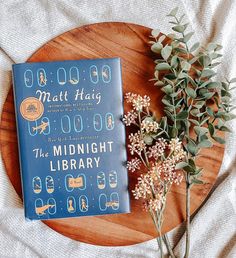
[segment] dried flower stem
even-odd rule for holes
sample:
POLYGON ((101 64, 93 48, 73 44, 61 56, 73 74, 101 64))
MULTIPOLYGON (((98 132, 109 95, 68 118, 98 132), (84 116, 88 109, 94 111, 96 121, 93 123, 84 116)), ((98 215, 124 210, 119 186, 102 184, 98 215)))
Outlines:
MULTIPOLYGON (((136 157, 127 162, 127 168, 132 172, 141 168, 139 164, 143 163, 144 167, 144 173, 140 176, 133 192, 135 199, 143 199, 146 209, 150 214, 159 236, 157 240, 162 258, 163 256, 163 240, 167 246, 167 250, 171 250, 169 241, 164 240, 162 233, 162 227, 164 219, 164 211, 165 211, 167 195, 171 188, 172 184, 178 184, 182 181, 183 175, 176 169, 176 165, 185 158, 186 154, 181 143, 178 138, 169 139, 169 133, 166 127, 166 119, 164 118, 159 122, 157 122, 155 117, 151 115, 148 109, 150 98, 146 96, 142 97, 139 95, 132 93, 127 93, 125 96, 127 102, 132 104, 133 109, 126 114, 125 113, 123 121, 127 126, 134 125, 138 127, 138 131, 129 135, 129 143, 130 154, 136 157), (166 135, 169 140, 159 137, 163 134, 166 135)), ((174 258, 173 252, 170 251, 170 256, 174 258)))

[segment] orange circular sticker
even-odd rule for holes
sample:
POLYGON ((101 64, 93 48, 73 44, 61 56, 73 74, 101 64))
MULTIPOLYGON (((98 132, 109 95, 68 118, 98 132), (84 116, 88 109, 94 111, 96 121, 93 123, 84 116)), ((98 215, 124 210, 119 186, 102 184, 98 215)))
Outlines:
POLYGON ((25 99, 24 99, 21 104, 20 107, 20 112, 24 119, 28 120, 29 121, 34 121, 38 119, 43 115, 44 109, 43 103, 38 99, 34 97, 29 97, 25 99))

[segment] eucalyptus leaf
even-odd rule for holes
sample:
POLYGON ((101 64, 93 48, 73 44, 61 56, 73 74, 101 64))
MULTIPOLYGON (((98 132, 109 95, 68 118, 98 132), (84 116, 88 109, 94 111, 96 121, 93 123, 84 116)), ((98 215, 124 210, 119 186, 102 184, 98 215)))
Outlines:
POLYGON ((192 184, 203 184, 205 183, 201 180, 194 178, 192 178, 191 183, 192 184))
POLYGON ((167 16, 172 16, 173 17, 177 14, 178 10, 178 7, 176 7, 172 10, 171 11, 167 16))
POLYGON ((192 88, 188 87, 185 89, 187 95, 192 98, 195 99, 197 95, 196 93, 192 88))
POLYGON ((199 110, 197 109, 192 109, 190 112, 191 115, 193 116, 197 116, 199 114, 199 110))
POLYGON ((172 113, 166 108, 165 107, 164 111, 168 118, 172 120, 173 121, 174 121, 174 117, 172 113))
POLYGON ((161 51, 163 47, 162 43, 158 42, 154 43, 151 47, 151 49, 154 53, 158 53, 158 55, 161 51))
POLYGON ((182 120, 187 119, 188 115, 188 112, 184 110, 184 111, 181 112, 177 114, 176 119, 177 120, 182 120))
POLYGON ((172 127, 170 132, 170 136, 173 138, 176 138, 178 134, 178 129, 176 127, 172 127))
POLYGON ((154 85, 159 86, 163 86, 165 84, 161 81, 158 81, 154 83, 154 85))
POLYGON ((162 103, 166 105, 167 106, 168 106, 172 107, 173 105, 166 99, 162 99, 162 103))
POLYGON ((208 81, 205 81, 198 86, 199 89, 206 87, 211 81, 207 80, 208 81))
POLYGON ((195 142, 191 140, 192 141, 189 141, 186 147, 189 152, 194 156, 198 153, 199 149, 195 143, 195 142))
POLYGON ((207 78, 214 76, 216 73, 212 70, 208 68, 205 68, 202 72, 201 77, 209 77, 207 78))
POLYGON ((204 93, 203 96, 205 99, 209 99, 213 97, 215 94, 215 92, 206 92, 208 93, 204 93))
POLYGON ((201 141, 198 145, 199 148, 211 148, 213 145, 211 141, 209 140, 205 140, 201 141))
POLYGON ((175 32, 183 33, 185 29, 185 26, 183 25, 177 25, 173 27, 172 26, 172 30, 177 31, 175 32))
POLYGON ((172 57, 171 60, 171 66, 174 68, 176 68, 178 64, 178 55, 177 57, 176 55, 172 57))
POLYGON ((198 41, 197 43, 196 43, 190 48, 190 52, 193 52, 199 48, 200 44, 198 41))
POLYGON ((203 107, 205 103, 205 101, 197 101, 193 106, 199 109, 203 107))
POLYGON ((175 168, 176 170, 181 169, 182 169, 187 166, 188 166, 188 163, 184 162, 180 162, 176 164, 175 168))
POLYGON ((167 70, 171 69, 171 67, 168 63, 160 63, 156 65, 155 69, 160 70, 158 71, 167 70))
POLYGON ((191 67, 191 63, 190 65, 187 61, 183 61, 182 60, 181 65, 182 70, 187 71, 189 71, 191 67))
POLYGON ((210 52, 210 51, 214 51, 217 47, 217 44, 213 43, 210 43, 208 44, 206 49, 210 52))
POLYGON ((178 76, 179 79, 188 78, 188 75, 184 72, 180 72, 178 76))
POLYGON ((221 144, 225 144, 225 140, 222 138, 217 136, 213 136, 215 137, 212 137, 215 141, 221 144))
POLYGON ((198 120, 190 119, 189 120, 190 122, 198 126, 199 126, 199 124, 198 120))
POLYGON ((194 126, 194 130, 197 135, 201 136, 207 133, 208 133, 208 128, 198 126, 194 126))
POLYGON ((205 67, 209 66, 211 62, 211 58, 209 56, 205 55, 201 56, 200 55, 199 60, 200 64, 204 67, 205 67))
POLYGON ((167 60, 171 54, 172 50, 172 47, 168 45, 167 45, 161 50, 161 54, 163 58, 163 59, 167 60))
POLYGON ((208 129, 211 136, 213 136, 215 133, 214 125, 211 123, 208 124, 208 129))
POLYGON ((195 172, 195 168, 194 168, 189 165, 188 165, 184 167, 183 170, 189 173, 194 173, 195 172))
POLYGON ((174 50, 181 53, 187 54, 187 50, 183 48, 179 47, 180 48, 175 48, 174 50))
POLYGON ((194 32, 190 32, 184 36, 183 40, 185 43, 189 41, 194 34, 194 32))
POLYGON ((228 127, 224 126, 221 126, 219 129, 220 131, 231 132, 231 131, 228 127))
POLYGON ((214 112, 213 111, 209 106, 208 108, 207 106, 206 111, 210 116, 214 117, 214 112))
POLYGON ((151 35, 155 38, 157 38, 160 33, 160 30, 158 29, 154 29, 151 31, 151 35))
POLYGON ((167 86, 166 84, 166 86, 162 88, 162 91, 166 93, 168 95, 172 93, 173 91, 172 86, 168 84, 167 86))
POLYGON ((220 87, 221 85, 221 83, 219 82, 211 82, 207 84, 207 88, 210 89, 216 89, 220 87))

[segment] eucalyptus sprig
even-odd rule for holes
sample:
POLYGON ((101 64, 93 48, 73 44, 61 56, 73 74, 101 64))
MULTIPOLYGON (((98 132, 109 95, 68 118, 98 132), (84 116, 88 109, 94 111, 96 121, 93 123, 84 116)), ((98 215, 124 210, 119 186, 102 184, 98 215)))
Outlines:
POLYGON ((196 166, 196 160, 202 148, 208 148, 212 147, 215 141, 221 144, 225 144, 225 140, 219 134, 220 131, 229 132, 230 130, 225 123, 235 117, 231 112, 234 108, 231 92, 235 87, 231 87, 232 84, 236 83, 236 79, 219 81, 214 78, 216 74, 215 69, 220 63, 219 58, 223 56, 218 52, 223 48, 219 44, 211 43, 204 47, 198 42, 192 45, 189 42, 195 32, 188 31, 188 23, 184 23, 184 15, 178 15, 178 8, 174 8, 167 16, 171 18, 171 22, 173 33, 168 35, 160 34, 158 30, 152 30, 151 35, 152 40, 150 42, 152 51, 157 54, 154 76, 155 85, 161 88, 164 94, 162 101, 164 105, 164 112, 168 118, 167 127, 170 138, 174 138, 178 137, 182 142, 187 155, 186 161, 181 162, 176 165, 176 169, 183 169, 186 183, 186 244, 185 257, 189 257, 190 235, 190 189, 192 185, 204 183, 200 178, 204 168, 196 166))

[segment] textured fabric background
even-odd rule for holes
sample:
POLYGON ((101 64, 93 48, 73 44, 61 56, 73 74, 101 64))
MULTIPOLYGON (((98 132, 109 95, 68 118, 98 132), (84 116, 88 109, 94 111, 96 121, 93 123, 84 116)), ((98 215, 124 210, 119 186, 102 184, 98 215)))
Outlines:
MULTIPOLYGON (((218 68, 219 78, 236 76, 236 2, 232 0, 208 0, 190 1, 184 0, 180 1, 166 0, 138 0, 134 1, 108 0, 73 1, 63 0, 58 1, 36 0, 0 0, 0 112, 11 83, 11 63, 16 62, 23 62, 38 48, 53 37, 73 28, 86 24, 105 21, 123 21, 136 23, 155 28, 159 28, 166 33, 170 32, 170 27, 165 16, 176 5, 180 6, 180 11, 187 14, 186 20, 190 22, 191 27, 196 33, 193 40, 199 40, 205 44, 210 41, 214 41, 224 46, 223 52, 224 56, 222 65, 218 68)), ((101 258, 110 257, 129 258, 127 257, 148 258, 157 257, 157 246, 155 240, 137 245, 125 247, 99 247, 73 241, 55 232, 40 222, 24 222, 22 204, 10 183, 1 160, 0 161, 0 257, 62 257, 101 258)), ((236 142, 235 121, 230 124, 234 133, 227 137, 226 151, 220 174, 216 184, 208 199, 193 219, 192 227, 191 258, 236 257, 236 206, 235 189, 236 173, 235 151, 236 142)), ((169 233, 176 255, 183 255, 184 249, 183 227, 181 226, 169 233)))

